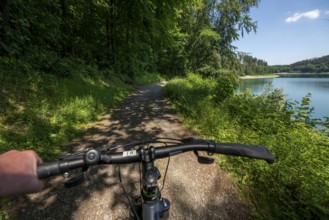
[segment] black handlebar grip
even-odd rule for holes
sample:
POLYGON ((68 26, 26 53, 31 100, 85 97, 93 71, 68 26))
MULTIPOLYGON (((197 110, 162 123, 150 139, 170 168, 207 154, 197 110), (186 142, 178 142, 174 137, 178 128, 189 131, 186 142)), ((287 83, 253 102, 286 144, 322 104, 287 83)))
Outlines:
POLYGON ((52 176, 57 175, 61 173, 60 170, 60 163, 59 161, 55 161, 53 162, 49 162, 41 164, 38 165, 37 170, 37 174, 39 179, 43 179, 48 178, 52 176))
POLYGON ((242 144, 228 143, 216 143, 215 148, 215 153, 218 153, 228 155, 242 156, 251 158, 262 159, 268 162, 269 163, 274 163, 275 160, 272 154, 267 148, 263 146, 249 145, 242 144))
POLYGON ((58 161, 48 162, 41 164, 38 165, 37 170, 37 174, 39 179, 43 179, 47 178, 67 172, 76 168, 80 168, 85 166, 85 163, 83 159, 77 159, 79 160, 63 161, 58 161))

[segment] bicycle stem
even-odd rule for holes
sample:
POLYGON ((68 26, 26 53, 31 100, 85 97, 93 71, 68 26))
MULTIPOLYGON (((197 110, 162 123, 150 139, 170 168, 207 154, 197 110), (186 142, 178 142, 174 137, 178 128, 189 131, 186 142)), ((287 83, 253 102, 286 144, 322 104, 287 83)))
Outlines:
POLYGON ((161 197, 161 193, 159 189, 158 183, 157 181, 162 177, 157 167, 154 166, 155 154, 154 147, 149 148, 141 151, 142 165, 142 190, 141 194, 143 199, 142 216, 143 219, 159 219, 162 214, 169 210, 170 204, 168 200, 161 197))

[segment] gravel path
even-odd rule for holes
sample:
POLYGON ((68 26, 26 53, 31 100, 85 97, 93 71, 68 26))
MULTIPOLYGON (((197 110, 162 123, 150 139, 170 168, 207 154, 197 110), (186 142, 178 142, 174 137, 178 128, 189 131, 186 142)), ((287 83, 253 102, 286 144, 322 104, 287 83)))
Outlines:
MULTIPOLYGON (((87 171, 87 180, 79 186, 69 189, 65 188, 62 183, 64 177, 59 177, 47 182, 45 190, 41 193, 20 197, 14 219, 72 219, 76 220, 89 219, 105 220, 118 219, 128 219, 128 203, 119 184, 117 172, 117 166, 103 166, 87 171)), ((217 164, 206 165, 198 164, 194 153, 187 153, 177 156, 173 156, 170 163, 165 186, 162 195, 171 201, 170 219, 248 219, 247 209, 243 202, 238 197, 228 174, 222 171, 217 164)), ((159 83, 143 87, 129 97, 118 107, 102 117, 99 121, 88 128, 82 138, 73 141, 66 147, 70 151, 79 150, 94 146, 101 146, 113 144, 124 144, 132 141, 143 140, 157 137, 180 138, 194 135, 190 132, 184 129, 176 116, 170 110, 167 103, 162 94, 163 84, 159 83)), ((139 181, 138 164, 122 165, 121 170, 125 186, 130 193, 137 194, 139 190, 139 181)), ((163 175, 167 159, 157 160, 156 164, 163 175)))

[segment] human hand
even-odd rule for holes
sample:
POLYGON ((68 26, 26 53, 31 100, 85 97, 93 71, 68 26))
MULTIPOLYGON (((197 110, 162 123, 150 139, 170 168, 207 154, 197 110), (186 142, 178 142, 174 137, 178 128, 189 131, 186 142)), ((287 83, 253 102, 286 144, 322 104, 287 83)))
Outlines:
POLYGON ((37 192, 42 190, 42 182, 38 179, 37 174, 37 164, 42 162, 41 158, 33 151, 29 150, 25 151, 20 151, 12 150, 0 155, 0 197, 8 196, 16 194, 31 193, 37 192))

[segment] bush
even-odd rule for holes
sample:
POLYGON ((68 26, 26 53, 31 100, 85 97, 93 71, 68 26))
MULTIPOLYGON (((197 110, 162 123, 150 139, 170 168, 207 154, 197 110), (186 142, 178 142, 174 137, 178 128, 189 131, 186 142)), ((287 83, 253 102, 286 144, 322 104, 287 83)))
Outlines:
POLYGON ((134 84, 139 85, 144 85, 153 83, 162 81, 163 79, 163 77, 159 74, 152 73, 154 74, 149 73, 145 73, 143 74, 137 74, 134 78, 134 84))
POLYGON ((225 99, 233 95, 235 89, 237 85, 235 79, 232 77, 230 77, 228 72, 218 72, 217 76, 204 77, 199 74, 192 73, 188 73, 186 79, 178 78, 171 81, 166 87, 166 91, 170 97, 181 101, 181 104, 192 105, 196 102, 207 99, 214 103, 219 103, 225 99))
POLYGON ((262 161, 251 160, 246 158, 221 156, 217 157, 221 166, 225 169, 234 173, 246 198, 254 208, 254 217, 262 219, 329 219, 329 171, 327 167, 329 160, 329 141, 325 134, 315 129, 313 122, 308 119, 312 111, 309 105, 309 96, 305 97, 300 104, 296 103, 287 103, 281 90, 269 90, 260 96, 256 96, 249 92, 227 96, 219 104, 217 100, 216 87, 225 86, 208 78, 203 78, 197 75, 190 74, 186 79, 177 79, 170 81, 166 87, 166 92, 176 110, 184 117, 186 125, 192 128, 204 138, 214 139, 223 142, 237 142, 249 144, 265 145, 271 150, 277 162, 269 166, 262 161))

